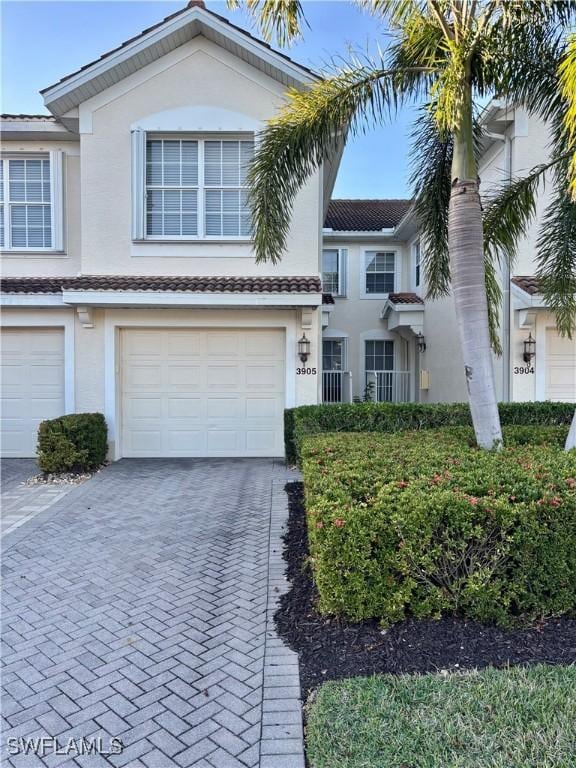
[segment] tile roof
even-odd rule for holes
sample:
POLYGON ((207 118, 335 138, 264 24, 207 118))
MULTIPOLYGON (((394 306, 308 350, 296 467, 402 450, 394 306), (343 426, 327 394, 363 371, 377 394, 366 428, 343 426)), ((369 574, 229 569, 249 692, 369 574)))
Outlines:
POLYGON ((411 206, 412 201, 407 199, 332 199, 329 204, 324 226, 335 231, 367 231, 374 232, 392 228, 398 225, 411 206))
POLYGON ((415 293, 407 292, 400 292, 398 293, 390 293, 388 297, 388 301, 394 304, 419 304, 423 306, 424 302, 420 296, 415 293))
POLYGON ((534 276, 515 276, 512 278, 512 282, 524 291, 530 295, 536 295, 539 291, 538 279, 534 276))
MULTIPOLYGON (((168 22, 176 18, 189 10, 192 4, 188 4, 183 8, 169 15, 153 25, 143 30, 136 35, 120 44, 116 47, 102 54, 99 58, 89 62, 73 72, 64 76, 55 83, 41 90, 40 94, 47 92, 55 86, 65 82, 73 77, 106 59, 113 54, 135 42, 151 32, 161 27, 168 22)), ((224 17, 210 10, 205 7, 199 6, 205 12, 225 23, 233 29, 242 33, 245 37, 258 43, 265 48, 272 51, 285 60, 297 66, 318 79, 319 75, 307 66, 301 64, 275 48, 254 36, 244 29, 234 24, 224 17)))
POLYGON ((2 113, 0 115, 0 119, 11 122, 15 122, 24 121, 28 122, 33 121, 44 121, 57 122, 57 118, 51 115, 29 114, 18 114, 2 113))
POLYGON ((98 276, 83 275, 85 276, 52 278, 44 277, 21 277, 3 278, 0 282, 0 289, 6 293, 58 293, 62 290, 129 291, 159 291, 201 293, 321 293, 321 283, 319 277, 299 276, 257 277, 208 277, 186 276, 116 276, 112 275, 98 276))

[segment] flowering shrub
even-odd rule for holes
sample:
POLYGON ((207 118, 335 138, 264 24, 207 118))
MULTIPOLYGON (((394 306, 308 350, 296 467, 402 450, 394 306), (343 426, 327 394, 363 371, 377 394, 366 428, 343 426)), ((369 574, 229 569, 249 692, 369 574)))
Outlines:
POLYGON ((310 548, 321 611, 357 620, 375 617, 389 624, 407 615, 428 616, 456 613, 483 621, 493 621, 505 626, 576 611, 576 451, 562 451, 567 427, 505 427, 506 449, 496 454, 475 449, 472 431, 464 426, 416 432, 344 434, 307 437, 301 443, 310 548))

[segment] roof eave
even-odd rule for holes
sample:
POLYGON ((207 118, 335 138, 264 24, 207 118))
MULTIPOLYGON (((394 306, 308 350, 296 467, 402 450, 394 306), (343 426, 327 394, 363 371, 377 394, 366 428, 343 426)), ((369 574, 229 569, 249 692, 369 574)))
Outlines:
POLYGON ((46 106, 54 115, 62 115, 74 107, 137 71, 151 62, 195 37, 202 35, 226 47, 226 43, 237 46, 246 53, 246 59, 276 79, 287 85, 298 87, 308 85, 320 78, 309 70, 293 62, 215 14, 194 5, 150 30, 61 81, 41 91, 46 106))

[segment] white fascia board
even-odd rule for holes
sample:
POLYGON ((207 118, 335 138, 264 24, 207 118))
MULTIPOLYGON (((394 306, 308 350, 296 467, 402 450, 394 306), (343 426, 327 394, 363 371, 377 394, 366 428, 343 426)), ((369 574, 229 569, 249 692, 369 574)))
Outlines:
POLYGON ((26 294, 0 293, 0 306, 11 307, 46 307, 57 306, 61 307, 64 303, 61 294, 26 294))
POLYGON ((332 242, 340 240, 351 241, 355 240, 365 242, 386 241, 402 243, 402 238, 398 238, 398 234, 396 229, 374 231, 340 231, 328 229, 323 229, 322 234, 323 240, 332 242))
POLYGON ((423 315, 425 307, 423 304, 396 304, 387 300, 380 314, 380 319, 386 319, 392 312, 403 313, 411 312, 416 314, 423 315))
MULTIPOLYGON (((133 57, 172 34, 178 33, 181 29, 197 21, 200 34, 203 28, 210 29, 253 54, 266 65, 282 72, 290 79, 301 84, 311 84, 316 78, 298 65, 285 59, 275 51, 265 48, 260 42, 245 35, 214 16, 196 6, 167 22, 116 51, 106 55, 104 59, 96 61, 85 70, 81 71, 62 82, 49 87, 43 94, 45 105, 50 109, 50 105, 93 80, 109 72, 116 67, 120 67, 133 57)), ((78 103, 86 99, 80 98, 78 103)), ((109 86, 103 85, 102 90, 109 86)), ((123 74, 117 80, 123 79, 123 74)))
POLYGON ((545 309, 548 306, 541 294, 536 294, 532 295, 523 290, 518 286, 512 282, 512 294, 514 301, 514 310, 537 308, 545 309))
POLYGON ((243 293, 179 293, 167 291, 131 291, 63 290, 63 302, 70 305, 113 306, 139 306, 212 307, 216 308, 235 307, 288 307, 305 306, 316 307, 322 305, 322 293, 292 294, 283 293, 273 294, 243 293))

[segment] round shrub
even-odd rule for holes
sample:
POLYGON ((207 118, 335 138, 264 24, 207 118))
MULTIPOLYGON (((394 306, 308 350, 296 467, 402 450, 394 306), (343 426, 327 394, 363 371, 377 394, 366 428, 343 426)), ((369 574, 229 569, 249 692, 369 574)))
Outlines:
POLYGON ((407 616, 437 616, 448 612, 506 626, 576 611, 576 451, 563 452, 566 427, 506 427, 504 451, 492 453, 475 448, 470 428, 451 428, 392 434, 341 434, 305 438, 302 444, 303 467, 310 548, 321 611, 357 620, 376 617, 386 624, 407 616))
POLYGON ((37 452, 39 465, 44 473, 56 473, 70 471, 82 472, 96 469, 105 462, 107 450, 107 426, 103 415, 98 413, 82 413, 80 414, 70 414, 54 419, 42 422, 39 426, 37 452))

